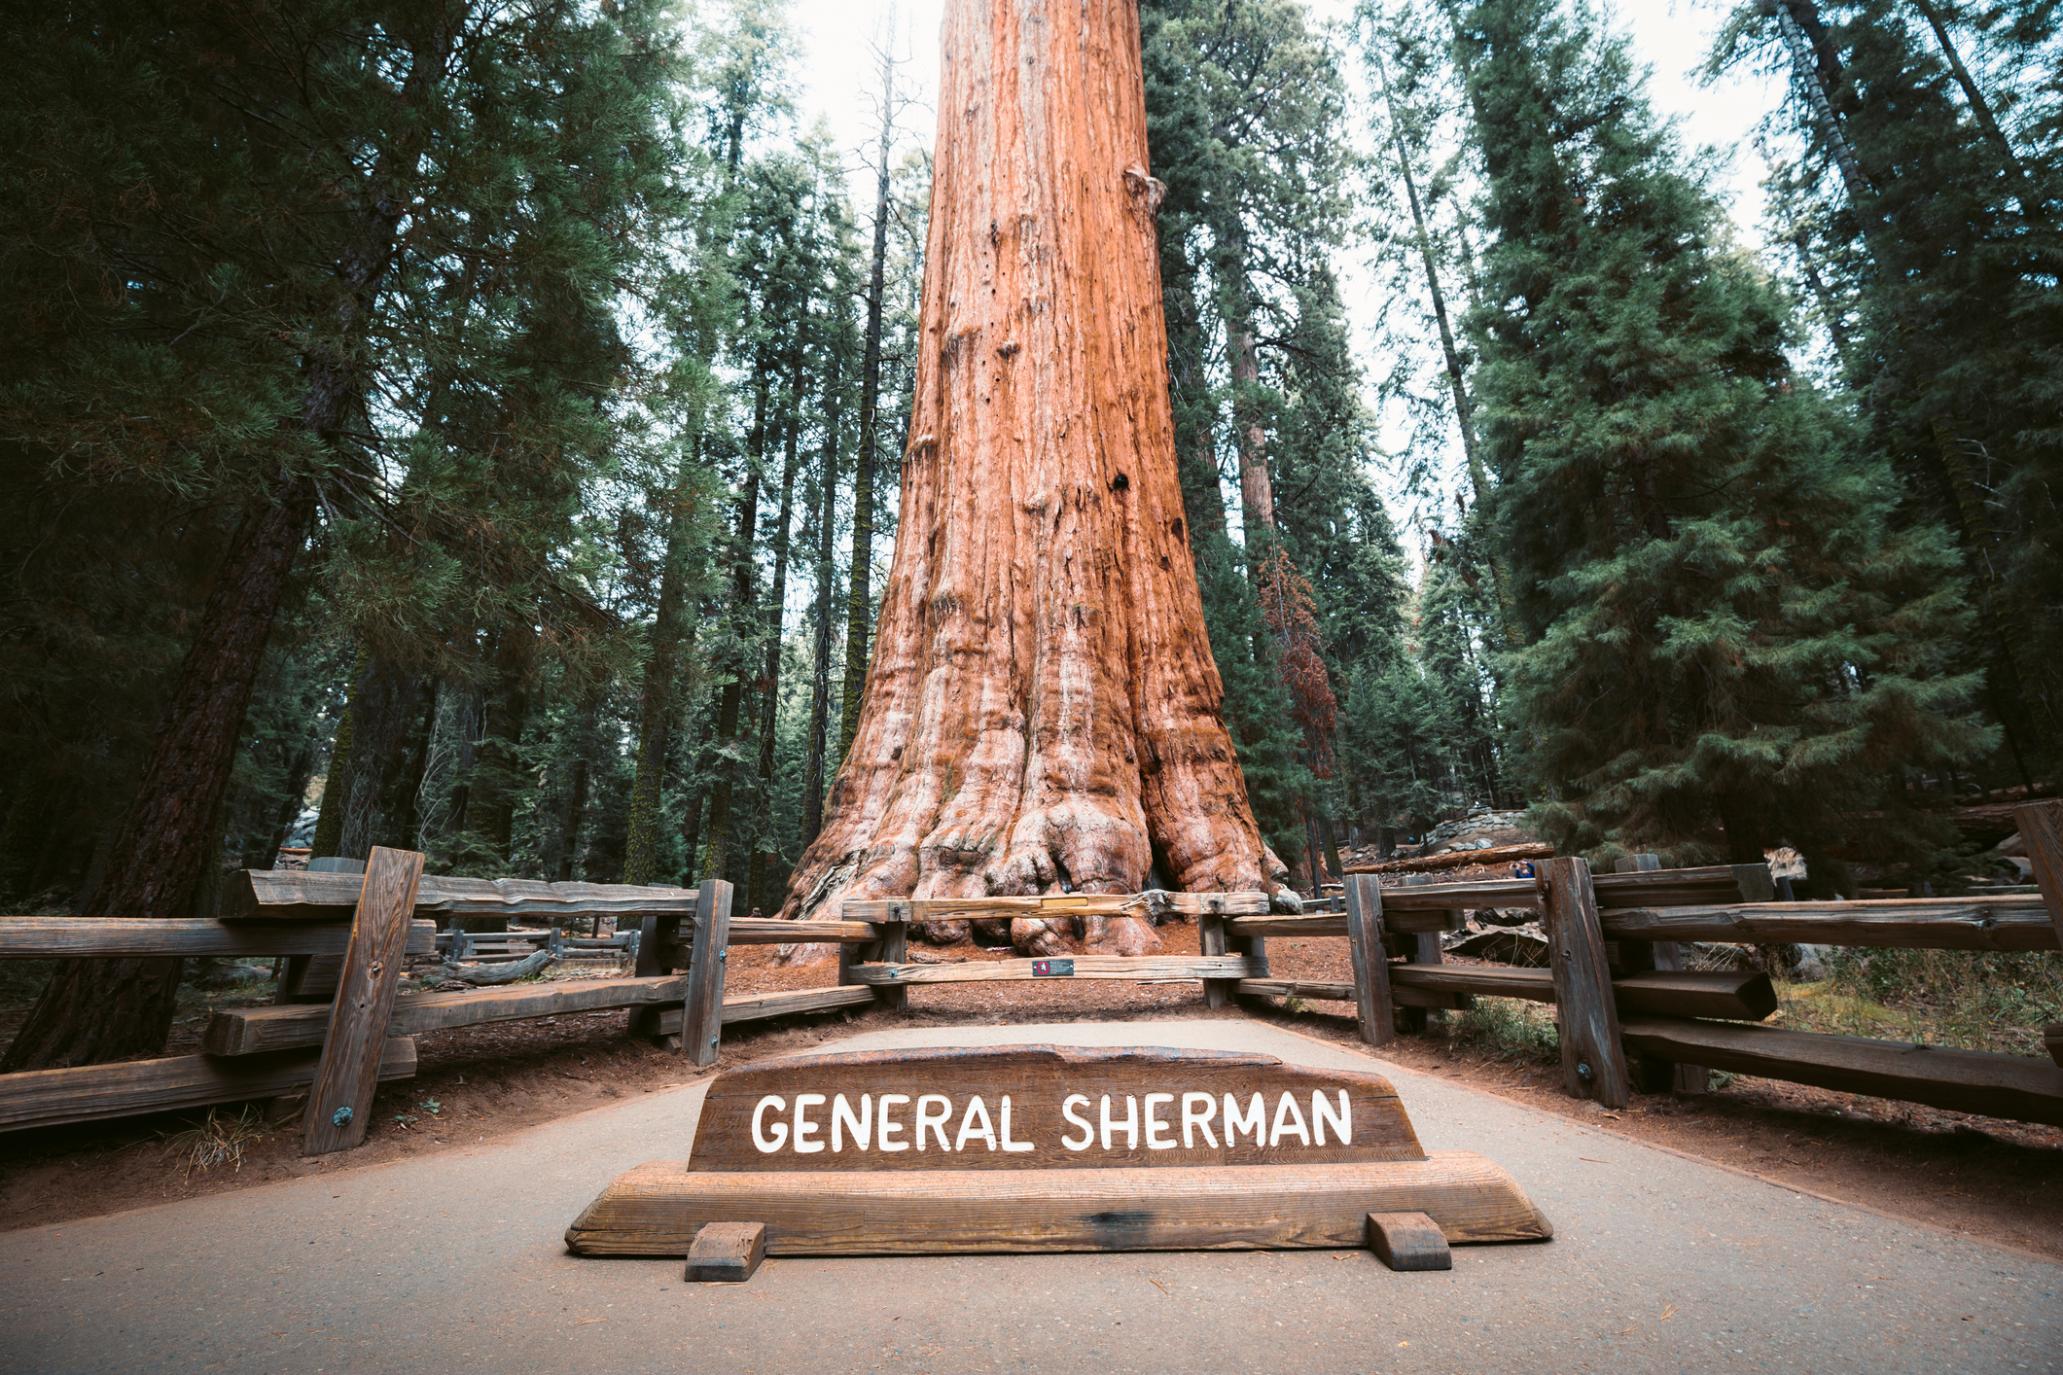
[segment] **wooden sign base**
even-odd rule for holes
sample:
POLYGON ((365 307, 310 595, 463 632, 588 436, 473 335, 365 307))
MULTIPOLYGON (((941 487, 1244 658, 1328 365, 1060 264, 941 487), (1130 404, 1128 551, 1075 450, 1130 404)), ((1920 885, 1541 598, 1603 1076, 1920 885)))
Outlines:
POLYGON ((1553 1230, 1509 1174, 1477 1153, 1422 1151, 1392 1087, 1381 1076, 1291 1068, 1270 1057, 1180 1050, 1108 1051, 1044 1046, 989 1050, 807 1057, 733 1070, 712 1085, 690 1161, 645 1163, 614 1180, 565 1233, 569 1251, 583 1255, 683 1257, 710 1224, 761 1223, 767 1256, 1370 1247, 1396 1268, 1430 1268, 1447 1243, 1548 1240, 1553 1230))

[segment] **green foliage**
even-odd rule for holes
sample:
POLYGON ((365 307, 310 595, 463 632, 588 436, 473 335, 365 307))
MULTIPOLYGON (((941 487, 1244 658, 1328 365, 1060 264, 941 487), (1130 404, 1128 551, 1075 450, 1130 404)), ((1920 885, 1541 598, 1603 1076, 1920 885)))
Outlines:
POLYGON ((1736 859, 1785 837, 1805 848, 1866 838, 1853 813, 1897 792, 1905 769, 1952 765, 1983 752, 1990 738, 1966 705, 1978 681, 1954 656, 1970 620, 1951 550, 1935 527, 1893 525, 1898 488, 1885 463, 1787 360, 1791 318, 1766 276, 1725 241, 1719 210, 1645 102, 1624 47, 1583 4, 1560 8, 1539 0, 1490 0, 1454 8, 1467 87, 1487 172, 1483 215, 1491 238, 1471 329, 1478 342, 1482 443, 1496 475, 1495 534, 1511 565, 1522 648, 1501 661, 1506 690, 1524 732, 1542 820, 1564 846, 1682 849, 1724 827, 1736 859))

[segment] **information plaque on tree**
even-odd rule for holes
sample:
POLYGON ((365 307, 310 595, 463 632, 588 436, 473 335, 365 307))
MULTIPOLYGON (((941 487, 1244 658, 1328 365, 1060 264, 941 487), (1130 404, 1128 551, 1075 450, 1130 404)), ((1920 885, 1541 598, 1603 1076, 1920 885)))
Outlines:
POLYGON ((1300 1068, 1257 1054, 1164 1048, 1121 1049, 1038 1046, 847 1053, 776 1060, 724 1073, 709 1088, 688 1162, 647 1163, 614 1180, 565 1234, 575 1254, 681 1256, 710 1224, 760 1224, 767 1255, 835 1255, 1332 1247, 1376 1244, 1373 1219, 1417 1215, 1435 1243, 1545 1240, 1552 1228, 1506 1171, 1473 1152, 1425 1152, 1390 1083, 1377 1074, 1300 1068))

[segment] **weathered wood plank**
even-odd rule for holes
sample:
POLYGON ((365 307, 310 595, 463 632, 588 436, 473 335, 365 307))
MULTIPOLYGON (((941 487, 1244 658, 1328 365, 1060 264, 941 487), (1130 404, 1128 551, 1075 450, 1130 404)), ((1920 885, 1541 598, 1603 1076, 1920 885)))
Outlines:
POLYGON ((1578 856, 1545 861, 1538 876, 1560 1032, 1559 1039, 1564 1088, 1573 1096, 1592 1098, 1608 1107, 1623 1107, 1631 1097, 1630 1075, 1620 1039, 1617 1013, 1588 863, 1578 856))
POLYGON ((1455 851, 1383 861, 1367 864, 1345 866, 1345 874, 1392 874, 1415 873, 1482 864, 1495 864, 1553 857, 1555 847, 1545 842, 1519 842, 1469 851, 1455 851))
POLYGON ((716 1061, 720 1044, 733 889, 725 880, 704 880, 695 913, 682 1034, 685 1050, 692 1063, 703 1067, 716 1061))
MULTIPOLYGON (((696 890, 669 887, 546 882, 514 879, 493 880, 450 876, 425 876, 418 887, 416 911, 430 916, 565 916, 603 914, 638 916, 650 912, 693 913, 696 890)), ((228 883, 222 910, 231 919, 340 917, 355 906, 359 880, 357 875, 305 871, 245 870, 228 883)))
MULTIPOLYGON (((1614 1001, 1620 1011, 1653 1015, 1761 1020, 1775 1011, 1778 999, 1768 975, 1756 971, 1736 972, 1652 971, 1615 977, 1611 982, 1614 1001)), ((1557 996, 1552 970, 1468 964, 1417 965, 1393 964, 1389 973, 1394 986, 1449 993, 1512 998, 1552 1004, 1557 996)))
POLYGON ((852 966, 851 976, 856 983, 877 986, 898 986, 967 982, 1031 980, 1037 978, 1160 980, 1205 979, 1243 979, 1254 973, 1248 959, 1242 956, 1158 956, 1079 955, 1051 960, 1022 959, 957 961, 935 964, 864 962, 852 966), (1037 966, 1072 966, 1069 973, 1039 974, 1033 970, 1037 966))
POLYGON ((722 1014, 723 1025, 789 1015, 871 1005, 874 1000, 873 990, 863 986, 850 985, 733 996, 725 998, 722 1014))
MULTIPOLYGON (((396 998, 387 1030, 392 1037, 465 1026, 624 1007, 679 1005, 686 994, 686 976, 675 975, 646 979, 631 977, 567 981, 456 992, 418 994, 396 998)), ((211 1015, 202 1035, 202 1048, 210 1054, 236 1056, 321 1044, 330 1017, 328 1008, 300 1005, 219 1010, 211 1015)))
POLYGON ((840 910, 844 919, 869 922, 998 919, 1014 917, 1126 916, 1223 914, 1228 915, 1266 913, 1269 909, 1268 895, 1262 892, 1186 893, 1151 890, 1136 894, 1053 894, 1029 896, 916 899, 847 899, 840 910))
POLYGON ((1380 882, 1373 874, 1349 873, 1345 878, 1345 917, 1350 959, 1356 993, 1357 1021, 1361 1037, 1366 1044, 1382 1046, 1396 1039, 1395 1008, 1389 977, 1389 961, 1383 938, 1383 894, 1380 882))
POLYGON ((2017 807, 2014 815, 2042 898, 2059 942, 2063 942, 2063 800, 2051 800, 2017 807))
POLYGON ((2039 1058, 1943 1049, 1919 1045, 1729 1023, 1640 1018, 1626 1020, 1621 1031, 1629 1048, 1726 1070, 1945 1108, 2063 1126, 2063 1068, 2039 1058))
POLYGON ((749 1280, 763 1262, 766 1252, 766 1226, 755 1222, 721 1222, 708 1224, 701 1228, 689 1249, 684 1276, 687 1282, 743 1282, 749 1280))
POLYGON ((2044 1028, 2044 1045, 2051 1057, 2059 1066, 2063 1066, 2063 1023, 2051 1023, 2044 1028))
MULTIPOLYGON (((875 990, 859 985, 831 986, 817 988, 728 996, 723 1003, 723 1024, 727 1026, 757 1020, 867 1006, 873 1003, 875 990)), ((684 1009, 676 1005, 659 1008, 653 1026, 661 1036, 681 1034, 684 1009)))
MULTIPOLYGON (((0 959, 95 957, 257 957, 342 955, 348 943, 350 931, 345 921, 267 925, 223 922, 212 919, 48 916, 0 916, 0 959)), ((410 923, 406 949, 407 954, 430 954, 436 949, 435 923, 425 920, 410 923)))
POLYGON ((828 943, 863 944, 877 939, 881 933, 872 923, 855 920, 825 921, 799 920, 759 917, 732 917, 729 926, 729 944, 733 946, 823 942, 828 943))
POLYGON ((1769 944, 1821 944, 1887 948, 2025 951, 2058 949, 2058 936, 2037 895, 1981 897, 1794 902, 1606 911, 1600 916, 1606 936, 1614 939, 1769 944))
POLYGON ((1343 937, 1348 933, 1345 913, 1321 912, 1296 915, 1269 915, 1234 917, 1225 921, 1228 937, 1263 937, 1304 938, 1343 937))
POLYGON ((764 1221, 771 1255, 844 1255, 1363 1247, 1368 1212, 1427 1212, 1451 1243, 1545 1240, 1553 1229, 1504 1170, 1472 1152, 1435 1152, 1426 1160, 1324 1165, 1227 1167, 1125 1167, 1089 1170, 1011 1170, 690 1172, 681 1162, 648 1163, 620 1177, 567 1229, 566 1244, 574 1254, 680 1256, 702 1226, 713 1221, 764 1221))
MULTIPOLYGON (((12 1073, 0 1077, 0 1132, 181 1109, 281 1095, 311 1083, 318 1060, 313 1052, 301 1051, 263 1057, 220 1059, 206 1055, 183 1055, 146 1060, 12 1073)), ((416 1047, 414 1041, 401 1037, 384 1043, 377 1071, 382 1081, 412 1077, 417 1071, 416 1047)))
POLYGON ((369 856, 339 982, 310 1094, 303 1135, 303 1153, 313 1155, 354 1147, 364 1138, 402 964, 408 926, 424 864, 423 854, 375 846, 369 856))
POLYGON ((1404 1213, 1369 1213, 1366 1218, 1368 1247, 1392 1270, 1402 1272, 1440 1271, 1452 1269, 1451 1251, 1439 1225, 1423 1212, 1404 1213))
MULTIPOLYGON (((1309 1000, 1354 1002, 1356 997, 1352 982, 1260 977, 1239 980, 1236 987, 1241 997, 1294 997, 1309 1000)), ((1444 1010, 1457 1010, 1471 1005, 1471 995, 1420 988, 1392 980, 1392 997, 1397 1006, 1444 1010)))

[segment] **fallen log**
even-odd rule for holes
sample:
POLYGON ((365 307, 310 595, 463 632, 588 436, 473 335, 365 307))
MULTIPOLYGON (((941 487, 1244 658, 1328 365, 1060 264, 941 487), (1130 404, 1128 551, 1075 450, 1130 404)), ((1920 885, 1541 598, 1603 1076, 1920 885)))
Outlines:
POLYGON ((549 949, 539 949, 519 960, 487 964, 479 963, 443 963, 442 971, 446 977, 480 986, 509 984, 540 973, 557 958, 549 949))

